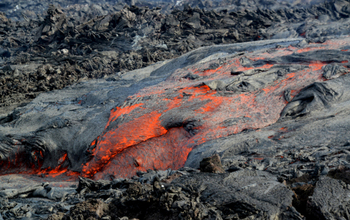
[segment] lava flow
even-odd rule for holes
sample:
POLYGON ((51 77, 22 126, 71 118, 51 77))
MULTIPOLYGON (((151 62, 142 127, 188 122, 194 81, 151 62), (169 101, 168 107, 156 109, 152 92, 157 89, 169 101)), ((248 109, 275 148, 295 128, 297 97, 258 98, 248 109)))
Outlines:
POLYGON ((290 100, 302 89, 315 82, 324 81, 322 67, 328 63, 321 59, 303 62, 291 60, 293 56, 305 53, 315 53, 319 50, 338 50, 345 43, 340 40, 337 41, 328 41, 322 44, 312 44, 302 49, 294 47, 280 48, 268 52, 262 51, 254 52, 228 59, 218 65, 218 60, 193 65, 183 69, 178 69, 165 81, 155 86, 146 88, 129 98, 125 106, 111 111, 110 119, 103 134, 93 143, 92 159, 83 166, 83 176, 92 177, 97 179, 115 177, 132 177, 136 171, 145 171, 149 169, 177 169, 184 165, 189 152, 195 147, 210 140, 235 134, 247 129, 258 129, 274 123, 278 120, 281 112, 288 102, 284 96, 285 92, 289 90, 290 100), (258 61, 263 61, 260 65, 258 61), (192 76, 188 77, 189 72, 192 76))
MULTIPOLYGON (((198 146, 209 141, 239 133, 246 130, 256 130, 276 123, 285 107, 301 90, 315 82, 320 82, 347 73, 347 60, 342 59, 349 54, 346 45, 350 44, 349 38, 328 41, 318 44, 309 44, 304 47, 293 46, 257 49, 252 52, 247 51, 229 55, 222 58, 203 61, 176 69, 164 80, 157 84, 145 87, 126 99, 123 103, 110 111, 107 124, 101 122, 99 136, 90 138, 83 147, 72 148, 67 142, 60 142, 62 150, 53 150, 58 144, 45 142, 43 136, 32 142, 13 138, 8 140, 9 145, 17 147, 11 154, 0 152, 2 169, 1 174, 18 173, 37 174, 51 177, 76 176, 80 175, 97 179, 105 179, 134 176, 137 171, 145 171, 149 169, 178 169, 184 165, 190 152, 198 146), (329 77, 323 76, 327 69, 333 69, 332 64, 341 67, 341 71, 329 77)), ((70 128, 66 121, 57 118, 57 126, 64 130, 64 134, 75 138, 74 134, 70 134, 70 128)), ((77 102, 72 111, 82 107, 82 101, 77 102)), ((50 135, 58 135, 54 131, 50 135)), ((87 106, 87 112, 91 106, 87 106)))
MULTIPOLYGON (((23 152, 18 152, 18 154, 12 155, 8 161, 1 161, 0 165, 2 168, 2 174, 28 174, 32 175, 34 174, 42 177, 49 178, 54 178, 58 177, 62 180, 70 181, 71 180, 75 181, 76 179, 75 177, 80 173, 72 171, 68 169, 69 164, 68 155, 65 151, 60 153, 61 157, 57 160, 57 164, 54 168, 48 167, 43 165, 44 157, 44 153, 40 150, 36 150, 31 153, 31 157, 27 159, 27 155, 23 152), (28 163, 23 163, 24 160, 28 163)), ((23 149, 24 146, 22 146, 18 149, 23 149)))

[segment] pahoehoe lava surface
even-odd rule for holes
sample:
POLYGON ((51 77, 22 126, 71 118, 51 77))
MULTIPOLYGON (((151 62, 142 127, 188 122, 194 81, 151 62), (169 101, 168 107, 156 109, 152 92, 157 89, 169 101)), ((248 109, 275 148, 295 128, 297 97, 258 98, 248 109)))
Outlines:
MULTIPOLYGON (((0 192, 0 219, 25 218, 78 219, 116 219, 120 218, 159 219, 344 219, 349 217, 350 174, 350 116, 350 39, 348 29, 350 1, 337 0, 317 4, 306 9, 291 9, 293 17, 286 8, 272 7, 242 11, 235 8, 230 11, 211 12, 187 6, 182 10, 175 9, 171 14, 161 14, 158 9, 146 9, 134 6, 122 8, 116 15, 102 15, 78 27, 71 24, 69 12, 50 5, 45 21, 41 22, 29 50, 13 46, 2 52, 1 82, 8 89, 12 86, 6 81, 11 78, 25 81, 25 74, 17 78, 25 67, 37 69, 34 73, 28 73, 30 79, 43 78, 48 85, 56 75, 61 61, 67 60, 65 74, 99 54, 103 60, 100 65, 121 59, 115 52, 121 49, 120 44, 105 51, 97 52, 112 39, 108 32, 124 34, 120 42, 127 42, 128 34, 134 39, 125 46, 124 55, 142 60, 146 63, 123 69, 135 69, 128 72, 116 72, 118 65, 108 67, 108 74, 103 74, 103 68, 91 67, 91 77, 99 79, 80 80, 80 75, 72 75, 75 79, 62 82, 61 86, 43 91, 35 90, 34 99, 0 116, 0 182, 3 188, 0 192), (221 43, 238 42, 238 37, 216 29, 219 35, 206 41, 204 36, 214 33, 214 29, 204 17, 212 13, 211 19, 224 21, 226 30, 230 19, 241 19, 249 33, 240 41, 259 40, 248 42, 214 45, 220 37, 221 43), (156 41, 148 45, 154 53, 161 51, 170 56, 151 60, 138 57, 149 52, 146 45, 151 35, 145 34, 143 40, 136 37, 136 27, 145 16, 154 17, 155 21, 150 31, 159 35, 156 41), (42 66, 33 64, 39 60, 14 61, 25 54, 36 54, 40 51, 50 55, 42 66), (92 35, 96 38, 90 53, 73 54, 74 43, 84 41, 87 46, 92 35), (186 37, 187 46, 201 38, 200 44, 180 50, 180 43, 174 46, 170 42, 177 41, 179 36, 186 37), (54 183, 33 184, 28 182, 25 187, 19 188, 26 178, 30 181, 50 180, 54 183), (256 22, 259 17, 269 17, 250 26, 249 19, 256 22), (17 188, 11 186, 11 178, 18 179, 17 188), (68 185, 80 180, 76 190, 68 185), (282 17, 289 26, 288 31, 284 22, 276 20, 282 17), (79 64, 69 61, 84 58, 79 64)), ((87 74, 89 70, 81 69, 75 73, 87 74)), ((235 24, 235 31, 242 30, 235 24)), ((7 24, 15 24, 6 19, 7 24)))
MULTIPOLYGON (((227 138, 239 144, 247 143, 247 139, 239 136, 249 136, 256 143, 249 150, 267 145, 283 145, 294 146, 295 141, 291 138, 276 138, 281 133, 289 134, 296 131, 287 127, 275 128, 284 123, 294 127, 295 122, 285 121, 297 118, 305 117, 304 127, 319 120, 309 120, 314 111, 318 112, 346 99, 346 75, 326 82, 324 75, 336 77, 347 73, 346 64, 349 52, 341 48, 349 42, 347 38, 328 40, 321 44, 310 44, 300 47, 301 39, 262 41, 204 48, 196 50, 173 60, 122 75, 116 81, 107 79, 88 81, 55 92, 43 93, 28 105, 18 108, 2 120, 1 133, 3 137, 1 143, 3 173, 24 172, 80 172, 83 176, 107 179, 114 177, 132 177, 137 170, 179 168, 183 166, 187 160, 187 165, 197 167, 200 160, 214 152, 224 155, 228 152, 243 150, 239 147, 222 145, 227 138), (214 142, 218 142, 220 146, 215 146, 214 142)), ((315 134, 328 139, 327 132, 317 131, 314 127, 315 134)), ((272 161, 279 162, 275 155, 269 155, 272 161)), ((323 113, 321 122, 331 117, 323 113)))
MULTIPOLYGON (((203 48, 191 52, 178 58, 119 76, 117 80, 103 79, 83 82, 55 92, 43 93, 26 106, 18 108, 6 117, 2 118, 1 133, 3 137, 1 143, 2 173, 34 172, 59 174, 67 172, 100 179, 106 179, 118 177, 131 177, 138 171, 145 171, 149 169, 176 169, 186 165, 197 169, 202 159, 215 153, 220 155, 226 168, 233 166, 250 166, 258 169, 282 172, 281 163, 290 166, 299 160, 307 162, 308 166, 319 166, 321 161, 313 155, 328 149, 330 154, 340 151, 347 143, 346 103, 348 99, 347 90, 347 64, 350 52, 346 48, 350 38, 342 37, 321 43, 303 44, 301 39, 263 41, 203 48), (307 159, 298 158, 297 152, 307 151, 307 159)), ((330 166, 342 165, 339 160, 323 166, 330 166)))

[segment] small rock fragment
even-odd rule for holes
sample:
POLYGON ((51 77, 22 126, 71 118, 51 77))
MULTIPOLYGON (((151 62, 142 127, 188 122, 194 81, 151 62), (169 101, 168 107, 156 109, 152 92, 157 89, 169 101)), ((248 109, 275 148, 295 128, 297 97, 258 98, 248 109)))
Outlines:
POLYGON ((206 158, 204 158, 200 163, 200 170, 201 172, 218 173, 223 173, 225 172, 221 163, 221 162, 220 158, 218 154, 216 154, 210 157, 206 158))

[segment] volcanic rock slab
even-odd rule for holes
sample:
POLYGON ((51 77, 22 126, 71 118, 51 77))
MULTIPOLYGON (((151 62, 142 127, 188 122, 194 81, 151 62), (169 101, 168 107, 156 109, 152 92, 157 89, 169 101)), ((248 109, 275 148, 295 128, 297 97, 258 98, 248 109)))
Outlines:
POLYGON ((316 217, 320 219, 336 219, 349 218, 349 210, 350 186, 342 181, 333 179, 328 177, 322 177, 317 183, 313 194, 310 198, 308 204, 308 211, 316 217))
POLYGON ((81 178, 76 194, 70 189, 59 189, 45 184, 31 186, 20 190, 9 188, 0 191, 1 201, 9 205, 3 206, 2 211, 6 218, 13 216, 28 217, 42 199, 53 201, 67 200, 60 209, 54 201, 35 216, 41 216, 64 210, 56 215, 57 219, 77 215, 91 215, 82 209, 88 206, 99 218, 106 217, 118 218, 123 216, 153 219, 172 219, 180 215, 196 219, 247 218, 268 219, 272 217, 283 219, 303 219, 302 215, 292 206, 293 192, 277 180, 299 179, 294 186, 315 183, 302 177, 307 175, 319 180, 316 184, 313 195, 308 199, 306 211, 309 216, 330 219, 347 215, 347 199, 337 200, 338 195, 348 194, 347 184, 325 176, 329 170, 340 165, 348 169, 349 147, 348 135, 349 127, 349 82, 348 68, 350 38, 345 36, 319 43, 307 43, 301 39, 263 41, 201 48, 175 59, 161 62, 143 69, 99 79, 79 83, 61 90, 41 94, 29 104, 1 117, 0 136, 1 174, 35 174, 45 177, 76 180, 77 175, 103 180, 95 181, 81 178), (226 173, 201 173, 197 170, 204 159, 213 155, 220 159, 226 173), (195 168, 176 171, 150 171, 155 170, 177 169, 184 166, 195 168), (29 197, 33 205, 26 206, 21 197, 29 197), (322 199, 326 196, 335 201, 330 205, 322 199), (131 180, 117 178, 130 176, 139 175, 131 180))

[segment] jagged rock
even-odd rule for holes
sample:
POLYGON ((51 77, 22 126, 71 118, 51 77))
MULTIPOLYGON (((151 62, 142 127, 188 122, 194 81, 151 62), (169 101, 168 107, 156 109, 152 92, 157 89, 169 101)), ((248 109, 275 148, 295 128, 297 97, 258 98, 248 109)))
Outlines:
POLYGON ((221 161, 219 155, 216 154, 210 157, 206 158, 204 158, 200 163, 200 168, 201 172, 218 173, 223 173, 225 172, 222 166, 221 161))
POLYGON ((279 218, 288 214, 291 219, 302 219, 299 213, 290 206, 292 201, 292 192, 267 173, 261 172, 249 171, 245 170, 236 172, 231 174, 210 174, 204 173, 192 174, 188 174, 176 179, 169 185, 164 186, 155 192, 144 186, 138 185, 138 194, 129 194, 122 198, 112 201, 110 205, 110 209, 113 218, 126 215, 130 218, 155 219, 173 219, 181 216, 182 218, 203 219, 217 218, 224 219, 229 217, 244 218, 255 218, 268 219, 272 216, 279 218), (259 196, 265 197, 263 200, 259 196))
MULTIPOLYGON (((276 45, 299 45, 301 38, 289 41, 279 40, 203 48, 171 61, 158 64, 142 70, 116 75, 116 81, 104 79, 81 83, 54 93, 41 94, 38 98, 28 105, 18 109, 3 119, 2 134, 11 134, 13 138, 3 137, 3 158, 10 158, 19 152, 22 158, 30 158, 21 164, 22 168, 37 166, 42 169, 53 168, 63 170, 67 169, 81 172, 86 176, 109 179, 117 178, 124 175, 133 176, 137 170, 177 168, 186 165, 197 169, 201 160, 216 153, 220 155, 224 168, 235 170, 246 167, 281 174, 294 178, 305 174, 316 175, 327 172, 329 166, 333 166, 332 153, 346 145, 346 129, 334 135, 326 129, 333 130, 341 123, 346 126, 346 117, 336 112, 345 108, 337 108, 347 101, 348 74, 325 82, 322 77, 324 64, 314 64, 315 60, 322 62, 329 60, 338 64, 348 59, 348 51, 337 51, 335 45, 343 45, 347 38, 338 40, 343 43, 322 43, 322 50, 318 50, 319 45, 307 46, 307 49, 295 48, 295 53, 279 56, 282 47, 276 45), (256 59, 263 50, 277 55, 268 59, 256 59), (282 96, 289 90, 290 102, 286 103, 282 96), (200 78, 183 79, 191 72, 200 78), (325 161, 315 163, 322 155, 329 155, 325 161), (325 144, 331 140, 338 145, 328 148, 325 144), (238 75, 230 74, 233 68, 243 72, 238 75), (15 123, 20 132, 6 126, 15 123), (158 85, 157 89, 148 91, 150 85, 158 85), (311 128, 315 132, 311 134, 303 132, 311 128), (302 165, 296 168, 295 161, 301 161, 302 165), (256 51, 248 55, 243 52, 252 50, 256 51), (297 81, 298 77, 305 78, 301 83, 297 81), (258 138, 254 129, 260 129, 258 138), (298 156, 297 151, 303 152, 303 156, 298 156), (242 61, 245 66, 249 62, 251 67, 242 66, 242 61), (308 139, 313 145, 313 151, 310 147, 308 139), (120 149, 113 148, 117 142, 120 149), (215 88, 213 82, 220 82, 215 88), (266 106, 267 101, 275 103, 266 106), (285 166, 284 171, 279 170, 281 166, 285 166), (301 60, 310 64, 300 64, 301 60), (129 153, 133 157, 123 157, 129 153), (160 146, 173 146, 168 149, 160 146), (165 104, 158 105, 163 99, 165 104), (287 149, 290 151, 282 151, 277 149, 287 149), (225 76, 227 70, 230 77, 225 76), (239 99, 245 103, 240 105, 239 99), (137 156, 141 151, 143 156, 137 156), (226 110, 221 112, 216 109, 226 110), (254 104, 248 104, 254 100, 254 104)), ((44 77, 53 71, 50 66, 43 66, 37 71, 44 77)), ((16 164, 11 164, 7 172, 16 169, 16 164)), ((347 158, 345 150, 341 157, 347 158)), ((340 165, 340 161, 335 161, 336 165, 340 165)), ((152 183, 154 179, 144 181, 152 183)))
POLYGON ((77 190, 77 192, 81 192, 83 189, 85 194, 86 191, 97 191, 103 188, 108 188, 109 182, 101 180, 97 181, 94 181, 83 177, 79 177, 79 184, 77 190))
POLYGON ((350 171, 349 167, 341 166, 340 166, 335 169, 329 171, 327 176, 328 176, 332 178, 341 180, 346 183, 349 184, 350 184, 350 171))
POLYGON ((307 212, 307 203, 309 199, 309 197, 313 194, 315 186, 305 183, 301 183, 301 185, 293 187, 292 189, 295 194, 294 193, 293 203, 293 207, 297 209, 301 214, 305 216, 309 216, 309 214, 307 212))
POLYGON ((64 217, 64 213, 60 212, 57 213, 52 215, 47 219, 50 220, 62 220, 64 217))
MULTIPOLYGON (((148 4, 139 2, 130 7, 123 7, 124 0, 117 1, 115 5, 108 5, 112 2, 101 1, 88 5, 82 0, 73 5, 61 1, 49 6, 48 3, 38 2, 39 8, 31 5, 23 6, 23 2, 17 4, 12 1, 4 4, 3 10, 10 9, 7 16, 16 20, 21 20, 16 23, 2 14, 1 21, 4 25, 0 31, 8 33, 0 46, 1 63, 5 64, 16 65, 17 71, 22 77, 9 78, 5 77, 1 80, 0 103, 5 113, 24 102, 28 102, 41 92, 49 91, 62 88, 85 78, 100 78, 115 72, 135 69, 147 66, 155 62, 176 57, 196 48, 220 43, 231 43, 265 39, 291 38, 301 36, 305 37, 310 42, 320 42, 320 39, 326 40, 327 36, 347 34, 348 24, 340 19, 350 13, 345 9, 349 4, 346 0, 339 6, 337 1, 331 1, 324 3, 317 1, 310 3, 319 5, 310 7, 308 3, 303 5, 308 10, 300 10, 299 6, 291 9, 289 3, 274 2, 273 6, 254 0, 254 4, 246 5, 241 2, 231 1, 225 1, 225 10, 221 10, 224 5, 217 3, 210 5, 201 3, 200 7, 220 8, 215 12, 193 7, 199 2, 188 2, 192 7, 184 7, 179 3, 171 13, 164 14, 157 8, 145 8, 136 6, 148 4), (28 65, 39 64, 50 63, 56 71, 44 78, 28 69, 28 65), (117 56, 105 55, 105 51, 118 51, 117 56), (48 10, 43 14, 38 16, 32 10, 48 10), (249 9, 246 13, 240 9, 244 4, 249 9), (26 34, 18 34, 17 29, 26 34), (326 16, 323 11, 329 11, 326 16), (256 9, 255 5, 261 5, 256 9)), ((161 3, 157 1, 151 4, 162 4, 164 13, 173 3, 167 2, 161 3)), ((338 75, 344 73, 344 69, 340 69, 338 75)))
POLYGON ((347 218, 349 211, 349 201, 348 196, 350 192, 349 187, 343 181, 333 179, 329 177, 321 177, 317 183, 313 195, 309 199, 307 208, 308 214, 314 218, 321 219, 336 219, 347 218))
POLYGON ((108 211, 108 205, 102 201, 100 200, 91 199, 78 204, 72 208, 71 209, 69 215, 64 216, 63 219, 67 219, 67 220, 80 218, 78 219, 100 219, 105 216, 108 211))
POLYGON ((342 75, 347 73, 348 71, 348 69, 343 66, 336 65, 332 65, 330 64, 328 65, 327 65, 323 68, 324 70, 323 76, 327 79, 333 79, 338 77, 342 75))

